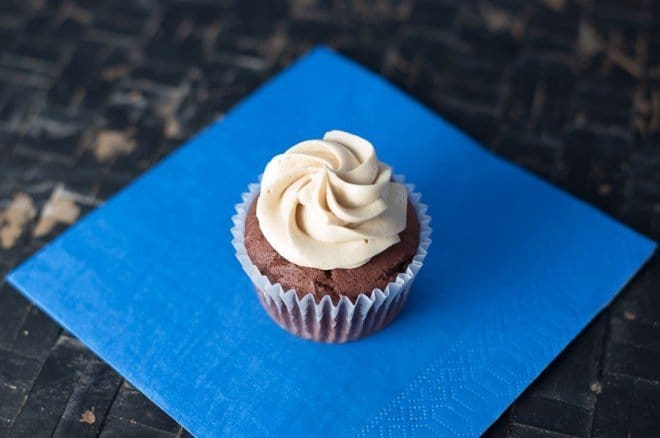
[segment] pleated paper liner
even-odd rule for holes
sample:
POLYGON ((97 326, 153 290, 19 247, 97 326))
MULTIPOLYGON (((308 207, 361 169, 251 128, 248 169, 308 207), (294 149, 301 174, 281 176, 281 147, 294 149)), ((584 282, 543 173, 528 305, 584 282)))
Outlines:
MULTIPOLYGON (((232 217, 234 225, 231 230, 233 237, 232 243, 236 251, 236 256, 252 282, 262 305, 274 321, 285 330, 299 337, 320 342, 341 343, 356 340, 382 329, 395 319, 405 305, 416 276, 421 268, 431 242, 430 237, 432 230, 429 225, 431 218, 427 214, 427 206, 421 202, 421 194, 414 192, 414 185, 406 184, 410 200, 416 211, 420 225, 420 241, 417 252, 405 271, 400 274, 382 290, 378 288, 359 294, 354 303, 345 295, 335 304, 328 295, 316 303, 313 295, 309 293, 300 298, 294 289, 285 291, 279 283, 272 284, 258 269, 252 262, 246 251, 244 240, 246 215, 251 204, 259 193, 260 187, 257 183, 249 185, 248 191, 242 195, 243 202, 236 205, 237 214, 232 217)), ((398 182, 404 183, 404 177, 399 175, 393 178, 398 182)))

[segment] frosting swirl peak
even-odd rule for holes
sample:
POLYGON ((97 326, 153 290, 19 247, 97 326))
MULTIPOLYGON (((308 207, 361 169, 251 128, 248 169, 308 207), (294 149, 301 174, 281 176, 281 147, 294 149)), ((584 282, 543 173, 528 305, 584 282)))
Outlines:
POLYGON ((354 268, 365 264, 373 257, 399 241, 398 234, 406 228, 407 190, 403 185, 391 181, 392 168, 378 160, 372 144, 359 136, 336 130, 325 133, 323 140, 309 140, 296 144, 284 153, 273 158, 267 165, 261 180, 261 189, 256 211, 262 233, 277 252, 288 261, 297 265, 327 270, 338 268, 354 268))

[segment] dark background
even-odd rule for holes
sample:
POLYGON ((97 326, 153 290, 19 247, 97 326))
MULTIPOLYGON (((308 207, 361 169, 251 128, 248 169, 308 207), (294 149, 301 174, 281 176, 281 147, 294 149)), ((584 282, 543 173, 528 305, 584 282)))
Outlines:
MULTIPOLYGON (((391 80, 494 151, 558 185, 658 241, 660 235, 660 5, 650 1, 431 1, 427 0, 297 1, 181 1, 1 0, 0 5, 0 277, 72 223, 136 177, 316 43, 326 43, 391 80)), ((604 311, 492 427, 487 436, 586 437, 660 437, 660 263, 656 256, 613 303, 604 311)), ((64 330, 5 284, 0 290, 0 437, 101 436, 174 437, 188 434, 64 330)))

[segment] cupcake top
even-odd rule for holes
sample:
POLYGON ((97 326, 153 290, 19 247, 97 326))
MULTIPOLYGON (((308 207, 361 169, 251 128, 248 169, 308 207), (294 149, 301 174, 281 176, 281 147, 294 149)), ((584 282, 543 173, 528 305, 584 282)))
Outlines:
POLYGON ((268 242, 284 258, 295 265, 326 270, 341 268, 354 268, 364 265, 373 257, 399 241, 399 235, 406 227, 407 193, 404 185, 391 181, 392 168, 379 161, 371 143, 361 137, 342 131, 330 131, 325 134, 322 140, 309 140, 296 144, 284 153, 273 158, 267 165, 262 178, 260 195, 257 202, 256 213, 261 231, 268 242))

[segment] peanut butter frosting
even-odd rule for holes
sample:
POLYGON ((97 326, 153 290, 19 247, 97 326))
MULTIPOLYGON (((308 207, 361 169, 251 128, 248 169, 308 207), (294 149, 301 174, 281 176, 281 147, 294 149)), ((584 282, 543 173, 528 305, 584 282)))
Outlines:
POLYGON ((295 265, 327 270, 339 268, 356 268, 366 263, 373 257, 399 241, 398 234, 406 228, 407 190, 402 184, 391 181, 392 168, 378 160, 375 150, 370 142, 356 135, 335 130, 326 133, 322 140, 307 140, 295 145, 282 154, 275 156, 267 165, 262 178, 256 213, 261 231, 268 242, 284 258, 295 265))

